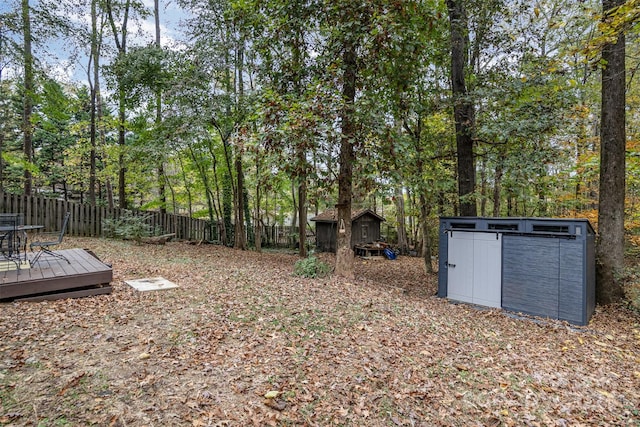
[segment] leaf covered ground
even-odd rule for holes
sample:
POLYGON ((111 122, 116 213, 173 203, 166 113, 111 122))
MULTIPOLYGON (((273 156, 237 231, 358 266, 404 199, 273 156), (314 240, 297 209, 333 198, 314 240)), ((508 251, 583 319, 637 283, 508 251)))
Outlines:
POLYGON ((6 303, 0 305, 0 425, 23 426, 239 426, 292 425, 393 426, 474 425, 496 426, 546 425, 640 425, 640 319, 621 307, 598 308, 590 325, 579 329, 561 322, 518 317, 495 310, 480 310, 435 298, 437 277, 426 275, 418 258, 401 257, 395 261, 356 260, 357 280, 307 279, 291 276, 297 256, 291 254, 243 252, 212 245, 190 245, 176 241, 161 247, 110 240, 69 238, 65 246, 88 248, 115 268, 112 295, 36 303, 6 303), (123 280, 160 276, 179 284, 178 289, 147 293, 135 292, 123 280))

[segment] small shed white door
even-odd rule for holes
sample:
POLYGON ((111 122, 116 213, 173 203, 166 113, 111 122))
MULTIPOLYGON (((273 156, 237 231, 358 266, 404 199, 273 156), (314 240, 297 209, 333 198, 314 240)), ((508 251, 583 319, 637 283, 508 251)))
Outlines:
POLYGON ((474 267, 473 292, 473 303, 485 306, 501 308, 501 294, 502 282, 501 278, 502 242, 502 235, 498 233, 474 233, 474 252, 473 263, 474 267))
POLYGON ((473 303, 474 248, 474 233, 470 232, 458 232, 454 231, 449 233, 448 244, 448 280, 447 297, 459 301, 473 303))
POLYGON ((501 279, 502 237, 501 233, 489 233, 454 231, 449 233, 448 242, 448 266, 447 297, 459 301, 499 308, 501 307, 501 291, 502 283, 501 279))

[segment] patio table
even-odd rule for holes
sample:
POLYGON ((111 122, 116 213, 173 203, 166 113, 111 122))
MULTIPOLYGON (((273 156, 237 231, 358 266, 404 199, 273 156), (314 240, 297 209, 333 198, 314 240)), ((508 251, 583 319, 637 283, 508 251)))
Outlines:
POLYGON ((13 262, 18 270, 20 269, 23 261, 27 263, 27 253, 26 249, 27 245, 27 232, 44 228, 44 225, 16 225, 18 226, 2 224, 4 225, 0 225, 0 240, 2 243, 0 250, 2 257, 5 260, 9 262, 13 262), (24 249, 24 260, 22 260, 21 249, 24 249), (18 235, 15 233, 21 233, 18 235))

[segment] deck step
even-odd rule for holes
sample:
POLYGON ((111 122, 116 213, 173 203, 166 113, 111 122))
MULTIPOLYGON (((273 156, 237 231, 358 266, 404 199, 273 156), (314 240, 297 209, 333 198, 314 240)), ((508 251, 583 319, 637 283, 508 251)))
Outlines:
POLYGON ((98 295, 109 294, 113 291, 111 285, 103 285, 101 286, 95 286, 84 289, 71 291, 62 291, 26 297, 20 297, 15 299, 15 301, 31 301, 35 302, 49 300, 47 301, 69 298, 79 298, 98 295))

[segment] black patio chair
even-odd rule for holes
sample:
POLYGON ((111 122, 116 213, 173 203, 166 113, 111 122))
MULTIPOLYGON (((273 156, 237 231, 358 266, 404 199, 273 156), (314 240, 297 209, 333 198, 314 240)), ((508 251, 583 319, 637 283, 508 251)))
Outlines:
POLYGON ((67 212, 65 215, 61 229, 59 233, 42 233, 36 237, 40 239, 29 244, 32 253, 37 247, 38 252, 31 261, 31 266, 35 265, 43 254, 46 254, 65 261, 70 265, 70 261, 63 255, 58 252, 54 252, 51 248, 62 243, 64 235, 66 231, 71 213, 67 212))
POLYGON ((5 260, 15 263, 18 270, 20 270, 20 251, 22 243, 21 234, 18 227, 22 224, 22 215, 9 213, 10 214, 0 214, 0 253, 5 260))

